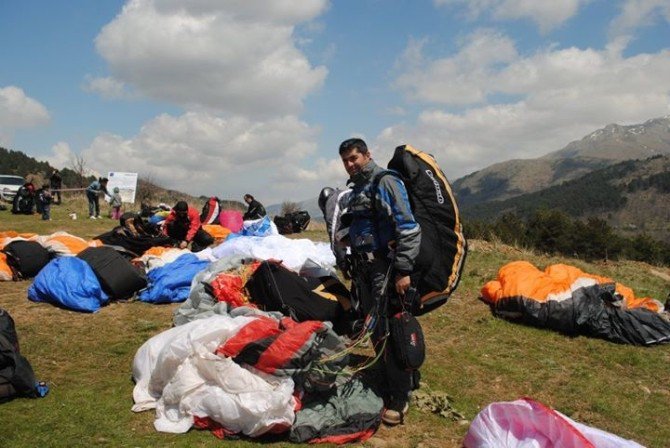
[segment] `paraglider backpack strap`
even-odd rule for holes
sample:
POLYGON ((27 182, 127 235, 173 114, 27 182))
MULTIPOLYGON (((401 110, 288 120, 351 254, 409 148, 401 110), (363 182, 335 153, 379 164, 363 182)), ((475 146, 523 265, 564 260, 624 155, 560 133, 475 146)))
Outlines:
POLYGON ((372 181, 372 188, 371 186, 372 191, 371 202, 373 215, 377 216, 376 215, 377 211, 377 204, 376 202, 378 189, 382 178, 388 175, 394 176, 402 181, 402 178, 398 172, 393 170, 387 170, 382 171, 376 175, 374 177, 372 181))

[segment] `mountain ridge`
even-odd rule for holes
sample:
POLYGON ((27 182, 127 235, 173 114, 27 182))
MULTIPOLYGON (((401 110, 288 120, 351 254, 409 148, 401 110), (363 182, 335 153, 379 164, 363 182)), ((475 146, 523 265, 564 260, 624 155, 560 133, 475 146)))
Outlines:
POLYGON ((643 123, 625 126, 616 124, 610 124, 568 144, 563 148, 540 157, 532 159, 516 159, 497 163, 456 180, 451 184, 461 205, 475 203, 509 199, 513 197, 533 192, 571 180, 576 179, 590 172, 624 160, 642 159, 661 154, 670 154, 670 116, 649 119, 643 123))

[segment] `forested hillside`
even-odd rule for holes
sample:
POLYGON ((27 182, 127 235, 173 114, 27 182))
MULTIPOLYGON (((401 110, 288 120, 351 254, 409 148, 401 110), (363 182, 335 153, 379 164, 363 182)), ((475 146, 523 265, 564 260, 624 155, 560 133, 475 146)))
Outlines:
MULTIPOLYGON (((34 158, 27 155, 20 151, 12 150, 0 147, 0 174, 10 174, 17 175, 36 182, 40 182, 48 179, 54 169, 48 162, 39 161, 34 158)), ((95 177, 81 175, 69 168, 63 168, 60 172, 63 179, 63 186, 73 188, 86 186, 95 177)))
POLYGON ((643 230, 662 240, 670 240, 668 225, 670 218, 670 158, 666 156, 657 156, 645 160, 627 161, 598 170, 571 181, 536 192, 501 201, 494 201, 476 204, 461 204, 461 211, 466 219, 474 220, 489 221, 506 213, 513 213, 526 220, 538 210, 555 209, 573 218, 598 217, 614 227, 626 231, 643 230))
POLYGON ((473 205, 466 205, 461 208, 468 236, 485 239, 498 239, 507 243, 540 250, 545 252, 590 259, 630 259, 665 265, 670 264, 670 157, 658 156, 645 160, 624 162, 593 172, 579 179, 540 191, 507 200, 473 205))

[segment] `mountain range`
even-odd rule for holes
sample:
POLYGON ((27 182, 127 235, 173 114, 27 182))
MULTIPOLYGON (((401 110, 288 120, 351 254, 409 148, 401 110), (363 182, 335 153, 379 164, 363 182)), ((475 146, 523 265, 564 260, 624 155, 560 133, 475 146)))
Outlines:
POLYGON ((495 164, 454 181, 452 186, 461 206, 484 202, 505 200, 517 196, 542 190, 580 177, 595 170, 626 160, 643 159, 658 155, 670 155, 670 116, 648 120, 641 124, 626 126, 610 124, 587 135, 580 140, 571 142, 563 148, 539 158, 522 160, 511 160, 495 164))

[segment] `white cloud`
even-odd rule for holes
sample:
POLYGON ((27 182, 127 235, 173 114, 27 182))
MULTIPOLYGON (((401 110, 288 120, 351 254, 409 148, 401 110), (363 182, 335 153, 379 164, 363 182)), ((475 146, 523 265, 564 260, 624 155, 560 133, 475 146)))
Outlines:
POLYGON ((327 0, 306 0, 299 2, 285 0, 268 2, 196 0, 188 2, 172 0, 131 0, 114 20, 104 27, 96 39, 96 48, 108 63, 114 79, 130 85, 148 97, 173 102, 191 110, 206 110, 266 118, 272 116, 295 114, 301 110, 304 97, 321 86, 327 74, 326 67, 312 67, 303 53, 297 49, 294 34, 296 26, 313 19, 326 10, 327 0))
POLYGON ((547 32, 557 27, 575 15, 581 6, 591 0, 557 0, 549 1, 527 0, 433 0, 436 6, 454 5, 467 7, 467 14, 472 20, 489 12, 495 20, 528 19, 536 23, 542 32, 547 32))
POLYGON ((434 106, 421 114, 415 123, 390 126, 379 135, 376 144, 383 148, 392 148, 399 143, 409 143, 435 155, 450 176, 461 176, 494 163, 514 158, 533 158, 559 149, 569 142, 609 123, 633 123, 668 114, 670 110, 670 50, 625 57, 622 53, 623 45, 613 45, 603 50, 571 48, 560 49, 548 48, 528 57, 522 57, 510 48, 510 40, 504 36, 479 32, 454 56, 433 61, 424 61, 425 74, 413 69, 399 76, 397 84, 412 98, 434 106), (504 49, 502 57, 490 55, 480 59, 479 64, 468 64, 468 55, 473 47, 472 43, 487 38, 492 46, 504 49), (498 104, 483 104, 495 95, 514 99, 498 104), (469 110, 443 110, 438 107, 459 106, 471 102, 469 110))
POLYGON ((61 169, 66 167, 71 168, 75 157, 75 155, 67 142, 58 142, 51 148, 52 154, 46 158, 46 161, 52 166, 56 168, 61 169))
POLYGON ((23 128, 30 128, 42 125, 48 123, 50 119, 49 113, 45 106, 36 100, 27 96, 21 88, 12 86, 0 88, 0 144, 6 145, 10 144, 15 130, 23 128))
POLYGON ((121 82, 111 77, 93 77, 88 74, 82 87, 84 91, 96 93, 106 99, 125 98, 133 97, 128 92, 123 82, 121 82))
POLYGON ((615 18, 610 25, 610 33, 613 38, 624 36, 629 37, 637 28, 650 25, 659 20, 664 20, 670 23, 670 3, 666 0, 626 0, 622 5, 620 15, 615 18))
POLYGON ((394 83, 396 87, 404 91, 412 100, 451 104, 466 104, 483 102, 491 87, 488 83, 500 64, 511 62, 519 58, 512 39, 491 30, 479 30, 471 35, 458 54, 452 57, 429 61, 422 53, 424 41, 410 41, 401 58, 402 63, 396 65, 404 68, 405 72, 399 75, 394 83))
POLYGON ((308 170, 303 169, 291 170, 282 174, 289 175, 291 171, 296 180, 308 182, 318 181, 326 185, 343 185, 346 181, 348 175, 347 174, 340 159, 339 158, 327 159, 320 158, 316 160, 313 168, 308 170))
MULTIPOLYGON (((90 166, 101 172, 114 171, 138 172, 141 176, 150 177, 161 185, 193 194, 215 194, 223 198, 240 196, 252 186, 264 192, 268 196, 280 202, 289 191, 288 187, 281 189, 275 187, 276 174, 294 168, 316 149, 316 131, 292 115, 263 121, 255 121, 239 116, 224 119, 211 114, 200 112, 189 112, 177 117, 164 114, 145 124, 138 135, 128 139, 112 134, 99 135, 82 154, 90 166)), ((292 184, 292 194, 302 187, 296 185, 295 177, 288 177, 292 184)))

